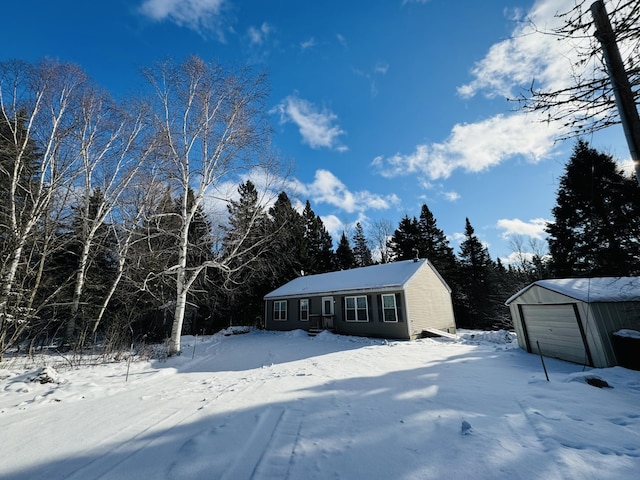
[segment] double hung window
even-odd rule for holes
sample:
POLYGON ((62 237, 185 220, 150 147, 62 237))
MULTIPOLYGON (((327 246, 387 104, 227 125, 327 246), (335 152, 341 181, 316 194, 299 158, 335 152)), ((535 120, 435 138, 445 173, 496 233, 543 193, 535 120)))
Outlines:
POLYGON ((366 296, 353 296, 351 297, 345 297, 345 309, 346 321, 351 322, 369 322, 368 311, 368 305, 366 296))
POLYGON ((273 319, 276 321, 287 321, 287 300, 281 300, 279 301, 274 301, 273 306, 273 319))
POLYGON ((398 322, 398 317, 395 294, 383 294, 382 297, 383 319, 384 322, 398 322))

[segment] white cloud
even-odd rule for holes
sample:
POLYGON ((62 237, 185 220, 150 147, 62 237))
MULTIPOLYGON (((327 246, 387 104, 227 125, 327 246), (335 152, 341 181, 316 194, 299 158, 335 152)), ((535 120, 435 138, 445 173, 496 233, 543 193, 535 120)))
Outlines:
POLYGON ((385 210, 400 203, 400 199, 394 194, 384 196, 372 193, 366 190, 353 192, 349 190, 343 182, 331 172, 323 169, 320 169, 315 172, 315 176, 313 182, 308 184, 303 183, 296 179, 288 182, 288 190, 298 195, 310 198, 314 204, 318 204, 322 203, 330 205, 348 213, 352 213, 357 212, 361 213, 368 210, 385 210))
POLYGON ((451 191, 447 192, 443 192, 444 197, 449 201, 453 202, 459 199, 461 197, 460 196, 457 192, 451 191))
POLYGON ((526 222, 514 217, 514 219, 499 219, 496 226, 499 230, 503 230, 502 237, 506 239, 514 235, 522 235, 537 239, 543 239, 546 235, 545 230, 548 220, 541 218, 532 219, 526 222))
POLYGON ((336 124, 338 116, 325 108, 319 108, 310 102, 294 95, 286 97, 274 110, 279 111, 282 123, 291 122, 297 125, 304 142, 314 149, 323 148, 323 147, 340 151, 345 151, 349 149, 340 143, 339 137, 347 133, 336 124))
POLYGON ((206 30, 211 30, 216 31, 222 41, 224 39, 224 35, 220 25, 220 17, 225 0, 145 0, 140 7, 140 12, 144 15, 156 21, 162 21, 167 20, 171 21, 177 25, 192 29, 201 33, 206 30))
POLYGON ((370 87, 371 95, 375 97, 378 93, 377 79, 382 76, 386 75, 390 67, 390 66, 387 62, 379 61, 372 67, 371 71, 365 71, 356 68, 352 71, 357 75, 363 77, 370 82, 370 87))
POLYGON ((316 42, 314 38, 312 36, 311 38, 305 41, 300 44, 300 48, 303 50, 305 50, 313 47, 316 46, 316 42))
POLYGON ((554 140, 558 132, 558 127, 532 119, 531 115, 523 114, 513 114, 508 116, 498 115, 476 123, 455 125, 448 139, 441 143, 423 144, 417 145, 414 152, 409 154, 399 154, 386 158, 379 156, 374 159, 372 164, 382 176, 389 177, 421 173, 434 180, 449 177, 454 170, 461 169, 467 172, 480 172, 499 164, 508 158, 519 155, 526 157, 529 161, 536 162, 550 155, 554 146, 554 140))
POLYGON ((345 229, 345 225, 337 216, 333 215, 326 215, 320 217, 323 224, 335 242, 339 240, 342 233, 345 229))
POLYGON ((272 30, 271 26, 265 22, 258 28, 253 26, 249 27, 248 32, 249 37, 251 45, 262 45, 267 39, 272 30))
MULTIPOLYGON (((576 40, 564 39, 559 42, 556 36, 542 33, 560 25, 562 20, 555 15, 571 10, 575 5, 574 0, 538 0, 528 12, 513 10, 507 12, 516 25, 510 37, 493 45, 482 60, 476 63, 471 72, 473 79, 458 88, 458 94, 467 100, 480 94, 490 98, 507 97, 515 98, 520 91, 530 87, 533 80, 537 89, 556 90, 573 85, 577 52, 589 43, 591 32, 576 36, 576 40)), ((454 125, 447 140, 439 143, 417 145, 412 153, 400 153, 386 158, 382 156, 376 158, 373 163, 382 175, 389 177, 405 174, 424 173, 431 179, 446 178, 457 169, 469 172, 478 172, 488 169, 516 156, 523 156, 534 163, 553 154, 555 140, 569 133, 565 126, 546 121, 547 117, 520 112, 506 115, 499 115, 474 123, 454 125)))
POLYGON ((577 59, 578 50, 588 44, 589 35, 582 35, 574 40, 564 39, 559 42, 557 36, 540 33, 540 31, 549 31, 563 23, 556 15, 560 12, 567 12, 575 6, 574 0, 544 0, 536 2, 525 18, 520 18, 510 38, 493 45, 484 58, 472 68, 473 81, 458 88, 458 93, 465 98, 469 98, 481 92, 490 97, 502 96, 514 97, 514 89, 527 88, 535 78, 536 88, 555 90, 571 85, 574 80, 572 75, 575 71, 573 67, 577 59))
POLYGON ((374 71, 375 73, 384 75, 388 72, 389 68, 389 63, 379 62, 375 65, 374 71))

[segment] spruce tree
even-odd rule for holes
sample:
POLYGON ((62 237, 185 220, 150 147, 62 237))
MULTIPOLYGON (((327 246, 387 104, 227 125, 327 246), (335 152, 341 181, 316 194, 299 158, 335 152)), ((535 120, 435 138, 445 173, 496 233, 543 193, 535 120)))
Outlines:
POLYGON ((454 251, 444 233, 437 225, 435 218, 425 203, 421 209, 420 217, 418 222, 419 238, 417 246, 420 256, 428 259, 445 279, 448 283, 454 283, 457 271, 457 264, 454 251))
POLYGON ((389 242, 389 247, 394 261, 398 261, 412 259, 421 254, 419 251, 420 239, 420 231, 417 219, 415 217, 411 218, 406 214, 401 220, 398 227, 394 232, 389 242))
POLYGON ((460 268, 461 305, 457 317, 460 326, 472 328, 484 328, 492 326, 495 320, 492 316, 494 312, 495 300, 493 295, 495 286, 494 267, 487 248, 481 242, 477 236, 468 218, 465 219, 465 226, 464 239, 460 246, 460 252, 459 256, 460 268))
POLYGON ((352 268, 356 266, 354 254, 352 250, 345 232, 343 231, 337 248, 335 253, 336 265, 337 269, 342 270, 347 270, 352 268))
POLYGON ((230 265, 233 271, 225 285, 230 301, 230 312, 232 324, 254 325, 256 321, 263 313, 263 303, 262 298, 267 292, 266 282, 271 273, 268 252, 270 246, 267 242, 271 226, 265 211, 260 203, 258 191, 252 181, 248 180, 238 187, 239 200, 230 201, 228 206, 229 216, 229 225, 223 243, 224 255, 234 255, 234 261, 230 265), (247 253, 229 253, 238 248, 247 253))
POLYGON ((356 225, 353 237, 353 245, 354 243, 353 251, 355 266, 359 267, 372 265, 373 263, 372 253, 368 245, 367 239, 366 239, 362 225, 358 222, 356 225))
POLYGON ((271 245, 267 254, 273 275, 266 279, 270 288, 274 289, 303 274, 304 266, 304 260, 306 256, 305 226, 303 218, 293 207, 289 198, 285 192, 281 192, 269 211, 269 216, 271 220, 271 245))
POLYGON ((583 141, 578 141, 561 177, 555 206, 552 211, 554 221, 547 226, 550 259, 549 266, 552 277, 595 276, 620 276, 637 275, 640 271, 639 245, 640 217, 640 189, 634 179, 624 176, 611 156, 598 152, 583 141))
POLYGON ((326 229, 320 217, 316 216, 312 209, 309 201, 307 200, 303 213, 303 217, 305 224, 305 242, 307 249, 304 261, 304 271, 310 274, 323 273, 335 270, 335 255, 333 249, 333 241, 330 235, 326 229))

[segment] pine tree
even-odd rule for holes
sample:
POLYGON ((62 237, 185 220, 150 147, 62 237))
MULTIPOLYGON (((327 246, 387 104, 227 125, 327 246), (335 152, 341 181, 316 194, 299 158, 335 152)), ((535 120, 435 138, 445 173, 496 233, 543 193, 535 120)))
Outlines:
POLYGON ((372 265, 373 263, 372 253, 368 245, 367 239, 366 239, 362 225, 358 222, 356 225, 353 237, 353 245, 354 243, 353 251, 355 266, 360 267, 372 265))
POLYGON ((394 232, 389 242, 389 247, 394 261, 398 261, 412 259, 421 254, 418 249, 420 244, 420 231, 417 219, 415 217, 411 218, 406 214, 401 220, 398 227, 394 232))
POLYGON ((550 260, 549 266, 552 277, 590 276, 620 276, 635 275, 640 272, 640 259, 638 255, 640 244, 640 189, 634 179, 626 177, 619 169, 611 156, 598 152, 583 141, 578 141, 561 178, 555 207, 551 210, 555 220, 547 226, 550 260))
POLYGON ((335 253, 336 263, 336 267, 340 270, 347 270, 355 267, 356 263, 354 254, 352 250, 345 232, 343 231, 337 248, 335 253))

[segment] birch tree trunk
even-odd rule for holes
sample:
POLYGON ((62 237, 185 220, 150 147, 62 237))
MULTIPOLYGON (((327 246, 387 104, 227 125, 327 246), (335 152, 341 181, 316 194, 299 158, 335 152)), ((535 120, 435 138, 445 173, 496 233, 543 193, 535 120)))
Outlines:
POLYGON ((84 81, 84 75, 76 66, 46 61, 34 66, 21 62, 9 62, 0 64, 0 113, 3 122, 11 126, 14 134, 15 159, 10 179, 6 220, 8 224, 6 230, 10 237, 8 259, 0 276, 0 312, 6 315, 9 300, 13 293, 19 267, 22 261, 26 244, 36 235, 35 228, 46 213, 56 193, 74 180, 74 157, 68 153, 69 137, 73 120, 70 114, 78 91, 84 81), (27 185, 21 184, 24 170, 33 159, 28 158, 28 151, 37 144, 37 167, 27 185), (17 132, 22 128, 22 136, 17 132))
POLYGON ((198 276, 208 267, 226 271, 231 263, 229 256, 199 265, 190 265, 188 260, 191 247, 189 243, 189 231, 197 210, 202 207, 206 196, 219 195, 224 202, 225 196, 219 189, 223 182, 238 182, 239 175, 261 164, 261 159, 268 158, 260 151, 268 148, 268 124, 265 117, 266 109, 263 103, 266 97, 264 78, 247 72, 229 72, 214 64, 206 63, 195 56, 178 65, 164 63, 145 73, 155 92, 155 130, 162 141, 158 148, 158 155, 163 163, 162 171, 179 196, 181 220, 176 264, 159 274, 173 275, 176 282, 175 308, 168 354, 180 354, 180 342, 189 292, 198 276))
POLYGON ((82 173, 81 200, 83 204, 81 210, 79 236, 82 246, 77 269, 69 319, 66 327, 65 338, 69 341, 73 339, 77 325, 77 319, 92 253, 95 249, 96 236, 107 218, 147 158, 148 149, 138 147, 137 143, 145 125, 142 121, 145 111, 139 104, 135 105, 136 110, 130 114, 116 105, 104 94, 93 89, 87 89, 82 100, 77 129, 77 141, 82 164, 82 173))

